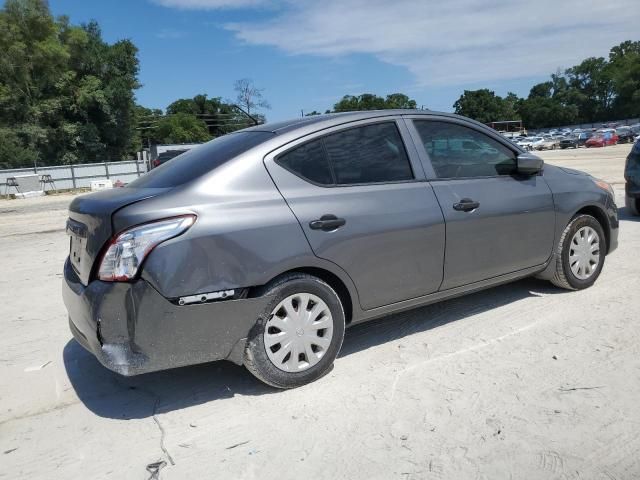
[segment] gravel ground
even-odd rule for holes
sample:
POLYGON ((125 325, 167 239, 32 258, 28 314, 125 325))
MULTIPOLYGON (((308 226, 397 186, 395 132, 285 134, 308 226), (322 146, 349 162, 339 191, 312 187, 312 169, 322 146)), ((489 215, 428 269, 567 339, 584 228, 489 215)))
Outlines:
MULTIPOLYGON (((543 281, 529 279, 351 328, 334 370, 320 381, 293 391, 276 392, 253 379, 243 368, 222 362, 129 378, 110 373, 71 339, 60 294, 61 268, 69 246, 63 227, 70 195, 0 202, 0 251, 4 254, 0 280, 1 328, 0 353, 0 478, 65 479, 301 478, 466 479, 524 478, 529 479, 640 479, 640 316, 640 262, 640 219, 630 218, 621 207, 620 248, 606 259, 603 274, 593 288, 579 292, 564 292, 543 281), (146 465, 160 461, 167 462, 155 478, 146 465)), ((585 170, 616 185, 618 205, 623 205, 622 168, 629 145, 601 149, 542 152, 547 162, 585 170)))

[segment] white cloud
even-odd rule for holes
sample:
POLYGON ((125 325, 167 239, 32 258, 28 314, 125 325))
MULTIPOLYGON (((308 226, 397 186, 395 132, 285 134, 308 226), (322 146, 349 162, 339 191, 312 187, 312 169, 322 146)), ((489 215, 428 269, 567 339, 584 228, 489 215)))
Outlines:
MULTIPOLYGON (((640 0, 612 0, 593 2, 581 0, 508 0, 454 0, 444 1, 424 0, 289 0, 286 7, 267 20, 225 25, 247 44, 273 46, 291 54, 307 54, 332 57, 353 54, 371 54, 385 62, 407 68, 421 85, 458 85, 551 74, 560 68, 570 67, 588 56, 605 56, 611 46, 628 39, 638 39, 637 21, 640 16, 640 0)), ((246 5, 250 0, 235 2, 221 0, 158 0, 164 3, 197 4, 228 6, 239 3, 246 5)))
POLYGON ((265 0, 153 0, 154 2, 163 6, 185 9, 209 9, 232 8, 254 7, 268 2, 265 0))

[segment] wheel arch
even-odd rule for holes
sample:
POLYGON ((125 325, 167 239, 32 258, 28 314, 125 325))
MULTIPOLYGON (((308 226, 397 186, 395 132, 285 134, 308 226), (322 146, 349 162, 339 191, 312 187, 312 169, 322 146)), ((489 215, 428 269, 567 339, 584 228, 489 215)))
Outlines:
POLYGON ((609 222, 606 213, 599 206, 593 205, 586 205, 576 211, 572 218, 578 215, 584 214, 589 215, 595 218, 601 226, 603 230, 605 235, 605 239, 607 247, 607 253, 609 252, 610 246, 611 232, 609 222))
MULTIPOLYGON (((345 323, 348 324, 352 321, 354 313, 355 303, 357 292, 349 288, 344 280, 336 274, 325 268, 307 266, 305 267, 299 267, 290 269, 279 274, 265 283, 265 285, 274 281, 286 275, 293 273, 302 273, 317 277, 333 288, 339 297, 344 309, 345 317, 345 323)), ((248 297, 255 295, 259 287, 254 287, 249 290, 248 297)))

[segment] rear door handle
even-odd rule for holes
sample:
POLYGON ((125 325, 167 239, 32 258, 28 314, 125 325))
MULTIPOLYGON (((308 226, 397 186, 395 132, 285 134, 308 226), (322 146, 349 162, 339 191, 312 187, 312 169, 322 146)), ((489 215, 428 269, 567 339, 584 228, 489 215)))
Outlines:
POLYGON ((335 230, 340 227, 346 225, 346 220, 343 218, 339 218, 334 215, 330 214, 325 214, 320 219, 314 220, 309 223, 309 227, 314 230, 331 231, 335 230))
POLYGON ((454 210, 468 212, 479 208, 480 203, 472 200, 468 198, 463 198, 457 203, 453 204, 454 210))

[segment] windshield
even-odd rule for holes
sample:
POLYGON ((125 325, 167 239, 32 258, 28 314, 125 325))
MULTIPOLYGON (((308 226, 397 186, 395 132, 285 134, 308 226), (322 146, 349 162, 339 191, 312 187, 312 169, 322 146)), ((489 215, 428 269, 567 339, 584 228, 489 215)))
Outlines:
POLYGON ((135 188, 168 188, 178 186, 193 180, 211 171, 240 154, 245 152, 274 136, 271 132, 252 131, 227 134, 179 155, 147 173, 131 183, 126 187, 135 188))

